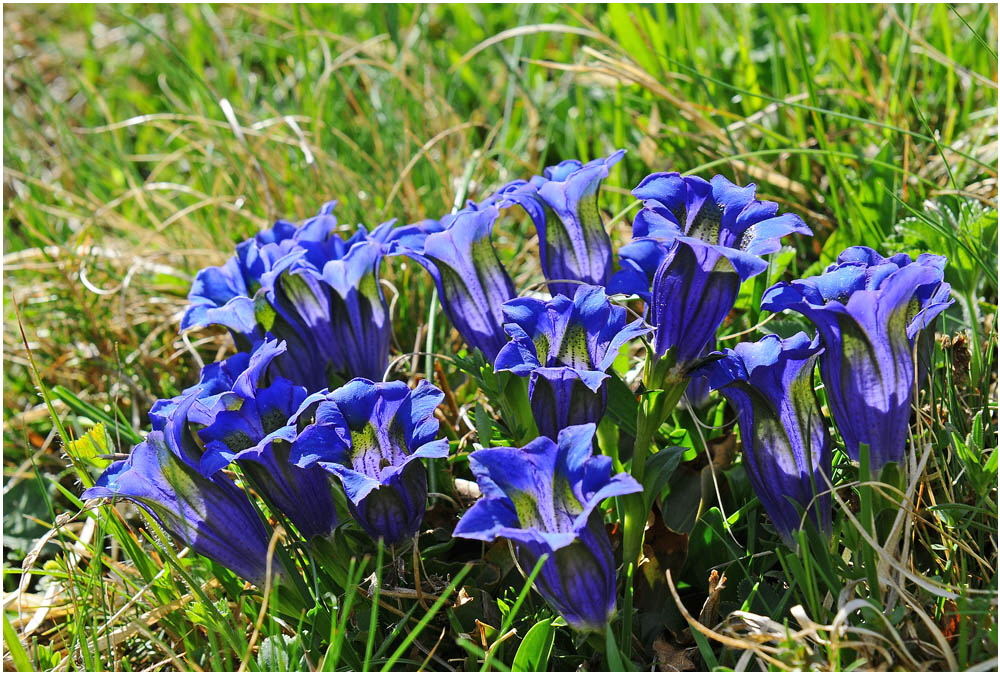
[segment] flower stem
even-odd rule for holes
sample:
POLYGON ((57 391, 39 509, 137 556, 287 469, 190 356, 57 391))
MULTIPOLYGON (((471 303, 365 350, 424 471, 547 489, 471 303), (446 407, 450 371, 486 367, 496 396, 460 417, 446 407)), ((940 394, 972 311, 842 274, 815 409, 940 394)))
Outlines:
MULTIPOLYGON (((661 359, 651 354, 648 358, 644 380, 646 393, 639 407, 637 419, 637 428, 630 473, 643 487, 646 462, 653 446, 654 438, 661 425, 672 413, 687 387, 688 379, 675 372, 670 354, 661 359)), ((647 503, 652 498, 642 492, 624 497, 625 512, 623 538, 623 563, 638 563, 642 547, 642 540, 648 513, 647 503)))
POLYGON ((501 406, 505 419, 519 446, 523 446, 538 436, 537 428, 531 408, 528 393, 528 383, 527 378, 503 372, 499 380, 502 392, 501 397, 501 406))

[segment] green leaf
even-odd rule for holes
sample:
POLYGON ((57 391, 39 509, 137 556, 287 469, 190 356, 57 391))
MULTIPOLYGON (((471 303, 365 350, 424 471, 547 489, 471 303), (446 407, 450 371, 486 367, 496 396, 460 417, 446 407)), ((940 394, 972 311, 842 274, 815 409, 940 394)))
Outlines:
POLYGON ((479 441, 483 448, 487 448, 491 447, 492 430, 492 422, 481 402, 477 401, 475 409, 475 416, 474 420, 479 441))
POLYGON ((14 667, 15 671, 27 672, 34 671, 34 667, 32 666, 24 649, 7 617, 6 612, 4 612, 4 620, 3 629, 4 643, 9 651, 14 667))
POLYGON ((698 515, 702 505, 702 472, 690 469, 686 466, 679 472, 675 472, 670 483, 670 492, 665 499, 662 505, 663 516, 665 524, 672 530, 679 533, 690 533, 696 524, 698 515))
POLYGON ((615 640, 612 629, 609 626, 606 630, 606 655, 609 671, 621 672, 628 671, 635 671, 630 662, 623 658, 615 640))
POLYGON ((687 448, 679 446, 673 446, 662 449, 647 460, 643 482, 644 492, 647 503, 647 510, 651 505, 654 499, 659 496, 670 480, 685 455, 687 448))
POLYGON ((554 631, 550 619, 545 619, 532 626, 524 637, 514 657, 511 667, 512 671, 546 671, 554 642, 554 631))
POLYGON ((99 423, 78 439, 70 442, 67 447, 67 453, 79 462, 100 469, 105 469, 112 461, 101 456, 111 454, 109 439, 103 424, 99 423))
POLYGON ((101 423, 107 426, 112 436, 132 444, 137 444, 142 441, 142 436, 134 430, 122 414, 120 409, 115 410, 117 419, 101 409, 83 400, 64 387, 57 385, 51 388, 51 393, 66 404, 73 412, 96 423, 101 423))
POLYGON ((295 644, 295 638, 284 634, 275 634, 264 639, 261 643, 257 656, 257 665, 261 671, 273 671, 278 672, 291 671, 299 663, 292 661, 292 652, 297 650, 295 644))
POLYGON ((621 430, 634 437, 637 431, 636 421, 638 412, 638 401, 635 395, 626 383, 616 373, 612 371, 608 380, 608 402, 607 413, 618 425, 621 430))
MULTIPOLYGON (((31 475, 17 482, 11 481, 3 495, 3 545, 10 550, 11 559, 21 557, 31 549, 34 542, 48 531, 48 527, 41 522, 51 521, 53 514, 50 508, 53 495, 53 483, 39 475, 31 475)), ((48 550, 54 549, 54 543, 46 546, 48 550)))

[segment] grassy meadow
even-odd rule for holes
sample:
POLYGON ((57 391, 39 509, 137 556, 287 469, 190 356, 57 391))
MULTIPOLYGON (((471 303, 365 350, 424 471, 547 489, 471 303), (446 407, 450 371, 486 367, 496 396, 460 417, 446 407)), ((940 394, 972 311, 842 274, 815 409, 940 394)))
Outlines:
MULTIPOLYGON (((13 5, 4 7, 4 668, 20 670, 645 670, 997 670, 997 345, 997 10, 995 5, 837 5, 13 5), (746 284, 723 335, 762 334, 761 293, 774 281, 818 274, 848 245, 868 245, 884 253, 941 253, 956 302, 937 322, 931 373, 914 409, 908 461, 895 483, 876 482, 839 456, 833 541, 804 540, 797 554, 778 545, 743 473, 731 414, 719 397, 703 415, 680 411, 669 444, 689 447, 660 499, 661 518, 647 532, 654 578, 636 587, 636 618, 614 622, 615 642, 574 634, 524 582, 504 546, 485 547, 448 536, 457 516, 455 479, 470 479, 467 457, 476 444, 507 444, 488 402, 446 358, 463 349, 422 269, 397 257, 382 264, 394 325, 395 378, 431 380, 446 389, 452 456, 437 469, 420 548, 396 559, 349 533, 298 557, 316 605, 307 611, 260 592, 217 564, 171 543, 127 504, 113 508, 79 500, 113 454, 126 453, 146 433, 150 405, 196 382, 200 367, 233 352, 223 329, 177 330, 196 271, 226 261, 236 244, 282 217, 298 223, 333 198, 343 226, 433 218, 565 159, 602 157, 619 147, 628 151, 602 186, 601 206, 615 246, 628 242, 638 202, 629 192, 648 173, 667 170, 757 184, 759 195, 804 218, 814 237, 789 237, 765 274, 746 284)), ((542 280, 534 228, 511 208, 497 224, 493 239, 520 293, 542 280)))

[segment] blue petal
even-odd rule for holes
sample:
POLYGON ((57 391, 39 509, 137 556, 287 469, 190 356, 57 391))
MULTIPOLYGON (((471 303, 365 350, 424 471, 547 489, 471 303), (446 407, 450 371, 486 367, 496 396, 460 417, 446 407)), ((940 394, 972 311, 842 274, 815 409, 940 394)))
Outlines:
POLYGON ((453 536, 491 542, 501 535, 499 532, 508 529, 517 529, 519 525, 517 516, 511 503, 507 500, 483 498, 477 501, 469 510, 465 512, 453 531, 453 536))
POLYGON ((421 251, 404 248, 400 251, 421 264, 430 272, 436 283, 446 313, 468 344, 483 351, 489 361, 493 361, 506 340, 501 326, 503 321, 501 305, 515 296, 513 283, 497 256, 490 241, 492 227, 498 215, 497 209, 491 206, 480 211, 465 210, 442 219, 445 230, 428 235, 421 251))

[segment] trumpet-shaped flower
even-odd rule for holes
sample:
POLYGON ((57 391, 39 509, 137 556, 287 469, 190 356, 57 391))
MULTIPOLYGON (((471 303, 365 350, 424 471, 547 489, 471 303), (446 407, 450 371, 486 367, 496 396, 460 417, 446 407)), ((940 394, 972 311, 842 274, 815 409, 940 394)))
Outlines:
POLYGON ((831 499, 826 490, 831 477, 831 443, 825 420, 820 411, 813 384, 813 373, 816 361, 822 351, 818 339, 812 340, 803 332, 784 340, 776 335, 769 335, 755 343, 738 343, 734 349, 724 349, 722 358, 704 366, 697 371, 708 375, 710 386, 725 396, 737 411, 743 446, 743 462, 752 486, 779 533, 789 546, 796 547, 793 536, 800 524, 800 511, 808 511, 819 530, 830 534, 831 499))
POLYGON ((242 381, 239 387, 255 389, 269 381, 268 370, 272 362, 287 351, 285 343, 280 343, 271 336, 267 336, 254 347, 251 352, 239 352, 222 361, 208 364, 202 368, 198 383, 186 389, 179 395, 169 399, 160 399, 154 402, 149 415, 154 430, 163 430, 179 404, 194 395, 194 400, 188 412, 189 420, 202 424, 209 424, 217 412, 237 403, 234 399, 239 397, 234 392, 238 380, 242 381))
POLYGON ((296 421, 308 422, 293 446, 291 461, 303 468, 318 466, 336 475, 343 485, 351 512, 363 529, 374 539, 382 538, 386 545, 392 545, 413 537, 419 529, 426 508, 427 476, 420 458, 442 458, 448 455, 448 440, 435 440, 439 424, 433 413, 444 394, 424 380, 412 391, 402 382, 375 383, 358 377, 333 392, 311 396, 300 408, 296 421))
POLYGON ((528 181, 516 181, 502 188, 494 198, 499 205, 517 204, 524 208, 534 223, 538 234, 542 270, 549 283, 551 295, 563 294, 572 297, 576 284, 559 282, 567 280, 606 286, 611 273, 611 243, 600 214, 598 198, 601 181, 608 176, 610 168, 624 156, 624 150, 619 150, 607 157, 584 163, 577 160, 568 160, 545 169, 542 176, 536 176, 528 181))
POLYGON ((816 325, 825 349, 819 361, 829 407, 850 457, 858 461, 862 442, 870 448, 871 469, 876 473, 888 462, 900 462, 904 458, 916 368, 913 356, 919 334, 930 326, 936 317, 951 304, 949 284, 943 281, 945 257, 923 254, 914 261, 907 254, 884 258, 869 247, 850 247, 822 275, 773 286, 763 295, 762 308, 772 311, 790 309, 799 312, 816 325))
POLYGON ((529 396, 532 410, 540 433, 554 439, 561 429, 574 425, 600 422, 607 404, 606 373, 623 344, 651 330, 640 319, 627 324, 627 309, 610 303, 602 287, 583 285, 576 287, 574 300, 560 294, 547 302, 532 298, 518 298, 504 303, 505 331, 513 338, 498 354, 495 364, 496 371, 510 371, 522 376, 529 375, 529 396))
MULTIPOLYGON (((94 486, 84 492, 84 498, 123 498, 138 505, 172 536, 201 554, 212 559, 259 586, 265 581, 269 536, 259 516, 243 491, 222 473, 205 477, 183 458, 196 454, 197 448, 185 421, 188 409, 194 400, 190 399, 181 403, 165 430, 151 432, 144 441, 134 448, 128 459, 112 463, 100 477, 94 486)), ((273 567, 277 574, 283 571, 276 561, 273 567)))
POLYGON ((517 559, 525 572, 532 570, 542 554, 550 554, 536 579, 536 588, 545 599, 575 630, 602 631, 615 611, 615 569, 611 545, 598 504, 606 498, 639 492, 643 489, 631 476, 624 474, 611 475, 611 458, 593 455, 592 445, 595 425, 568 427, 559 433, 558 443, 547 437, 539 437, 521 449, 506 447, 479 450, 470 455, 470 466, 484 496, 463 515, 454 532, 454 536, 491 542, 500 536, 514 542, 517 559))
POLYGON ((385 223, 369 234, 363 226, 347 241, 335 233, 337 221, 332 212, 335 202, 330 202, 315 216, 298 227, 283 221, 237 246, 237 254, 223 266, 206 268, 198 273, 189 296, 191 304, 181 321, 181 329, 214 324, 228 326, 241 350, 248 350, 269 332, 288 343, 288 354, 279 365, 280 374, 314 392, 326 387, 332 374, 343 379, 358 375, 381 377, 387 365, 391 329, 387 306, 378 279, 383 245, 393 223, 385 223))
POLYGON ((269 504, 290 519, 306 539, 331 533, 338 522, 328 473, 317 467, 305 469, 291 465, 288 458, 298 430, 288 422, 307 395, 307 390, 271 373, 286 355, 286 344, 269 338, 257 345, 252 354, 237 354, 223 362, 204 367, 200 383, 173 400, 157 402, 150 414, 155 428, 162 428, 178 415, 178 406, 190 398, 186 420, 197 427, 204 449, 192 445, 196 451, 186 459, 208 477, 236 461, 252 485, 269 504))
POLYGON ((634 241, 620 250, 622 269, 612 280, 609 291, 637 294, 647 300, 647 318, 655 329, 654 345, 657 355, 673 354, 678 372, 682 373, 696 361, 734 305, 741 283, 766 269, 767 264, 762 255, 779 250, 781 237, 793 232, 811 234, 807 226, 794 214, 777 215, 777 203, 756 200, 754 185, 738 187, 720 175, 708 182, 700 178, 672 173, 656 173, 646 177, 632 193, 645 203, 633 222, 634 241))
POLYGON ((433 227, 426 224, 409 226, 392 236, 394 253, 406 255, 420 264, 433 276, 445 313, 470 347, 479 348, 489 361, 493 361, 505 342, 502 326, 502 304, 515 296, 513 284, 490 241, 493 227, 499 212, 494 206, 478 207, 472 206, 445 217, 433 227))

